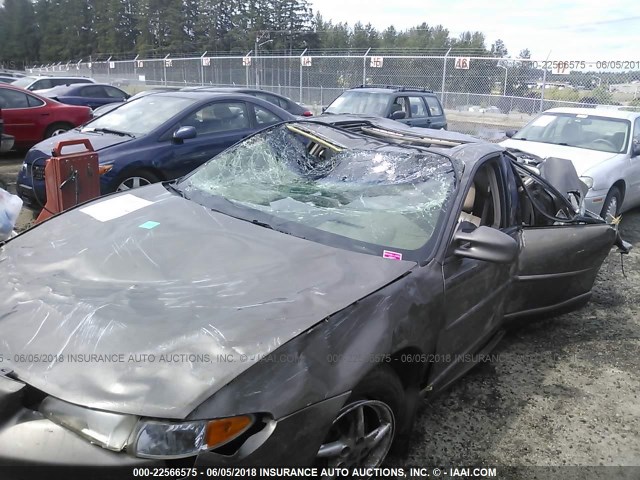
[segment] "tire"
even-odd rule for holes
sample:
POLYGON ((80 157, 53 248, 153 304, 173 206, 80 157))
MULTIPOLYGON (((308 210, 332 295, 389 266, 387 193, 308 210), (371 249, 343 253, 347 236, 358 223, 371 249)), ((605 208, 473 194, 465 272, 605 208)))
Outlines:
POLYGON ((613 186, 609 191, 604 202, 602 210, 600 215, 607 223, 611 223, 614 217, 617 217, 620 210, 621 205, 622 201, 622 195, 620 190, 618 186, 613 186))
POLYGON ((141 169, 127 172, 119 177, 115 190, 116 192, 125 191, 130 189, 148 185, 154 183, 160 182, 161 180, 154 172, 141 169))
MULTIPOLYGON (((403 423, 404 388, 395 373, 389 366, 382 366, 374 369, 353 389, 352 393, 334 421, 318 452, 315 463, 319 467, 379 467, 384 461, 395 439, 397 427, 403 423)), ((334 477, 323 477, 329 479, 334 477)))
POLYGON ((69 130, 73 128, 73 126, 67 123, 54 123, 47 128, 45 132, 45 139, 64 133, 69 130))

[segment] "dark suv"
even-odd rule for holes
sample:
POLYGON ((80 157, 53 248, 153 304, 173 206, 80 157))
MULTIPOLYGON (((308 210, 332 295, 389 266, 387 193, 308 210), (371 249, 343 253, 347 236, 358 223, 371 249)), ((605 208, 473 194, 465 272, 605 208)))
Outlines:
POLYGON ((324 114, 357 114, 370 115, 388 118, 413 126, 441 129, 447 129, 447 121, 440 102, 437 97, 432 91, 414 87, 398 86, 362 85, 361 86, 345 91, 324 110, 324 114))

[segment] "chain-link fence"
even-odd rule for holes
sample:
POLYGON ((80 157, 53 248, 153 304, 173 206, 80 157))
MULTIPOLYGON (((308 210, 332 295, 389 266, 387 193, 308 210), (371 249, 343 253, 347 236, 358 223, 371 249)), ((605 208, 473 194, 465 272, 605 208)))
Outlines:
POLYGON ((440 97, 451 125, 462 131, 478 134, 484 125, 494 126, 498 129, 517 128, 541 111, 560 106, 612 106, 640 111, 640 61, 560 61, 474 57, 399 55, 375 55, 368 51, 362 55, 306 55, 306 51, 299 55, 236 55, 175 58, 169 55, 163 58, 113 60, 109 57, 32 66, 28 71, 34 73, 87 76, 136 91, 158 85, 179 87, 196 85, 257 87, 282 94, 319 112, 346 89, 361 84, 403 85, 430 89, 440 97))

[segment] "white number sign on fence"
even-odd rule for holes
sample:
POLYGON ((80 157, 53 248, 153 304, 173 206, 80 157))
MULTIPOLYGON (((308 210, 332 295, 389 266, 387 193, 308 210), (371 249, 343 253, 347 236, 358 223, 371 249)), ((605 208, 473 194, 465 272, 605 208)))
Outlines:
POLYGON ((115 62, 111 61, 110 63, 109 61, 109 68, 111 69, 115 69, 115 62))
POLYGON ((165 59, 165 67, 172 67, 172 59, 165 59))
POLYGON ((382 68, 383 66, 384 58, 380 56, 372 56, 370 60, 370 67, 373 68, 382 68))
POLYGON ((464 69, 468 70, 470 67, 470 57, 455 57, 454 68, 459 69, 464 69))
POLYGON ((144 62, 142 61, 138 61, 137 64, 137 68, 144 68, 144 62))
POLYGON ((202 66, 203 66, 207 67, 211 65, 211 58, 209 57, 202 57, 201 63, 202 61, 202 66))
POLYGON ((301 65, 309 67, 312 66, 312 57, 308 56, 302 56, 301 59, 301 65))
POLYGON ((251 65, 251 57, 245 56, 244 58, 243 56, 242 62, 243 66, 248 67, 252 66, 251 65))

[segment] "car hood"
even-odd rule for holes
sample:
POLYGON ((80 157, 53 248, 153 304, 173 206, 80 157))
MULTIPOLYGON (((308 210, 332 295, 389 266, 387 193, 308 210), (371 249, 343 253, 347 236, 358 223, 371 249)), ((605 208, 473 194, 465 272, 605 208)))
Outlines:
POLYGON ((111 220, 100 221, 78 208, 49 220, 8 242, 0 251, 0 264, 5 280, 0 283, 0 352, 6 360, 2 367, 13 369, 20 379, 50 395, 72 403, 102 410, 164 418, 183 418, 208 397, 271 352, 324 319, 405 274, 416 264, 333 248, 262 227, 218 213, 168 192, 160 183, 128 193, 110 196, 89 205, 100 205, 103 215, 122 215, 111 220), (140 202, 149 204, 124 215, 140 202))
MULTIPOLYGON (((89 139, 94 149, 98 151, 133 140, 131 137, 106 133, 90 132, 81 132, 78 130, 74 129, 59 135, 43 140, 33 147, 33 150, 39 152, 38 157, 43 155, 48 158, 51 152, 60 141, 66 140, 89 139)), ((64 148, 63 153, 73 153, 85 150, 84 146, 71 146, 64 148)), ((32 155, 28 155, 26 159, 28 161, 32 155)))
POLYGON ((536 155, 543 158, 554 157, 571 160, 575 167, 578 175, 582 175, 590 169, 603 162, 613 158, 619 154, 574 147, 537 142, 508 139, 500 143, 502 147, 517 149, 530 154, 536 155))

